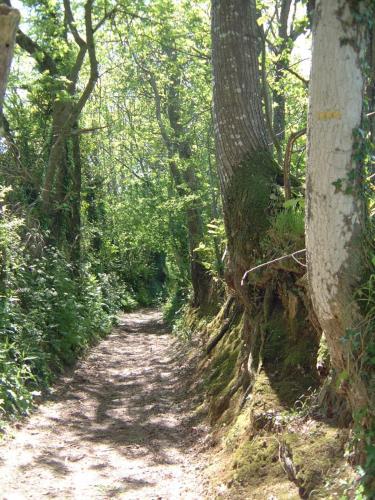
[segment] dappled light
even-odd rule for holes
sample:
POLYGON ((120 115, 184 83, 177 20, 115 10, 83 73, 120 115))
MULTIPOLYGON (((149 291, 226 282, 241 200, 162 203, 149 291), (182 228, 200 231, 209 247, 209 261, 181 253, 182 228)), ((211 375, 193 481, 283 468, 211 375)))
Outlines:
POLYGON ((110 499, 149 500, 257 500, 310 499, 371 500, 375 498, 375 188, 375 0, 0 0, 0 500, 54 498, 60 500, 110 499))
POLYGON ((141 311, 119 318, 119 324, 111 335, 78 364, 73 373, 64 377, 37 413, 31 417, 17 437, 6 442, 1 452, 0 481, 5 498, 16 493, 21 497, 26 496, 31 489, 50 498, 73 496, 77 498, 121 494, 121 498, 145 498, 155 496, 173 495, 177 497, 195 499, 201 498, 200 490, 202 459, 192 462, 193 451, 204 434, 204 429, 193 431, 192 400, 187 398, 186 376, 191 368, 184 363, 184 352, 180 351, 158 313, 153 311, 141 311))

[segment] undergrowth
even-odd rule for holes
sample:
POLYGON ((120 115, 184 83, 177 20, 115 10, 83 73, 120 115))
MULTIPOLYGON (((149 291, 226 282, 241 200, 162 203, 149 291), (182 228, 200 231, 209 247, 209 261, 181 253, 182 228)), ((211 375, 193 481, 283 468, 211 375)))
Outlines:
POLYGON ((370 270, 369 277, 356 293, 356 298, 361 308, 363 316, 363 323, 358 330, 347 332, 346 340, 350 342, 353 354, 357 354, 357 365, 360 375, 364 379, 369 390, 369 399, 368 406, 357 412, 354 416, 355 427, 354 428, 354 446, 357 443, 363 443, 365 454, 365 460, 363 464, 358 470, 359 475, 361 478, 361 483, 358 489, 356 498, 360 499, 375 498, 375 382, 375 266, 375 254, 373 246, 370 251, 370 260, 369 264, 370 270))
POLYGON ((284 210, 275 215, 271 222, 271 226, 267 232, 265 239, 263 242, 262 247, 267 254, 271 251, 277 250, 281 256, 281 252, 286 253, 304 248, 304 239, 305 233, 303 204, 302 207, 298 199, 288 201, 294 202, 293 205, 288 204, 284 210))
POLYGON ((83 353, 87 347, 109 331, 114 321, 116 310, 130 305, 129 294, 125 287, 120 288, 114 276, 104 274, 94 275, 88 263, 77 266, 69 263, 57 249, 51 246, 44 246, 37 258, 33 253, 33 249, 27 246, 27 230, 22 219, 18 219, 9 213, 4 204, 4 190, 0 200, 2 207, 2 215, 0 221, 0 253, 1 257, 0 278, 0 422, 12 416, 26 415, 33 404, 34 399, 50 384, 55 374, 68 365, 72 365, 77 357, 83 353))

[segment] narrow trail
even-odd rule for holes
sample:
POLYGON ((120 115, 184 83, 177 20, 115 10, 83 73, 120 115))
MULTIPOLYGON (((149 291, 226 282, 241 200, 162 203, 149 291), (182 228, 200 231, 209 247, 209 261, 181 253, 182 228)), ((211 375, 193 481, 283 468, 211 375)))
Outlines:
POLYGON ((80 500, 116 498, 125 499, 181 499, 192 500, 204 498, 203 457, 197 451, 197 442, 204 437, 204 426, 193 427, 190 401, 186 396, 187 370, 182 357, 178 355, 175 342, 162 323, 160 314, 155 311, 141 311, 122 316, 118 327, 80 362, 72 374, 66 376, 57 384, 51 397, 44 403, 0 445, 0 496, 1 500, 51 498, 80 500))

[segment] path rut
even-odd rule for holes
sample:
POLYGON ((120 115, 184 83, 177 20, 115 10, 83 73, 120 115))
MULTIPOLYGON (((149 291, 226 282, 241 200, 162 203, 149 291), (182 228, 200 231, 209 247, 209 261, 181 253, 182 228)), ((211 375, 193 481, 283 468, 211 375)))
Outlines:
POLYGON ((56 387, 52 396, 44 403, 0 445, 0 496, 3 500, 52 498, 65 499, 105 499, 109 498, 132 499, 183 499, 192 500, 204 498, 203 456, 198 453, 196 444, 204 434, 204 426, 193 427, 191 416, 191 403, 186 396, 188 379, 182 358, 177 355, 175 342, 162 323, 160 313, 156 311, 141 311, 122 316, 118 327, 83 359, 71 375, 64 377, 56 387))

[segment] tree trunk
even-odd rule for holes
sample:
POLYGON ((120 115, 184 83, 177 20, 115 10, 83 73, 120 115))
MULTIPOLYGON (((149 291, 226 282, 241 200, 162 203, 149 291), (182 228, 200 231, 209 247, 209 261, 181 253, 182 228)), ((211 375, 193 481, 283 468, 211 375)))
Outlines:
POLYGON ((373 114, 375 111, 375 28, 372 27, 370 35, 370 43, 368 49, 367 61, 369 68, 369 80, 367 84, 367 89, 368 109, 370 113, 370 128, 371 140, 372 144, 375 144, 375 114, 373 114))
POLYGON ((2 106, 6 88, 11 62, 12 60, 16 33, 20 17, 18 10, 9 7, 5 5, 0 5, 0 114, 2 110, 2 106))
MULTIPOLYGON (((5 5, 0 5, 0 117, 2 117, 2 107, 6 89, 9 72, 12 59, 16 32, 19 23, 20 15, 18 11, 5 5)), ((6 249, 4 245, 2 245, 0 259, 0 291, 3 295, 6 287, 5 283, 6 277, 6 264, 7 260, 6 249)), ((3 136, 3 124, 1 119, 0 128, 0 136, 3 136)), ((2 216, 1 205, 0 207, 0 219, 2 216)))
MULTIPOLYGON (((58 81, 61 76, 66 81, 50 95, 51 99, 50 104, 52 111, 51 137, 47 145, 48 153, 43 180, 41 184, 40 195, 45 224, 50 231, 51 241, 60 248, 66 248, 67 243, 72 245, 72 237, 77 245, 79 237, 76 233, 79 229, 80 221, 78 213, 81 194, 76 192, 80 187, 80 172, 80 158, 77 165, 73 157, 75 153, 77 158, 77 142, 72 136, 72 131, 95 87, 98 77, 98 63, 96 58, 95 41, 95 33, 110 16, 113 11, 107 12, 97 25, 93 26, 93 11, 94 0, 86 0, 84 8, 85 40, 80 34, 76 26, 69 0, 64 0, 64 21, 66 30, 63 39, 67 43, 67 29, 77 45, 78 50, 73 60, 73 50, 69 55, 64 66, 60 65, 43 47, 19 30, 17 37, 17 42, 36 62, 38 68, 41 73, 47 72, 58 81), (87 53, 89 61, 89 74, 82 91, 77 92, 77 84, 81 77, 81 72, 87 53), (70 99, 65 96, 63 100, 59 100, 57 90, 65 92, 69 95, 70 99), (73 201, 73 206, 69 206, 69 201, 73 201)), ((53 23, 55 18, 52 9, 49 15, 53 23)), ((70 255, 76 254, 78 247, 70 250, 70 255)), ((11 0, 6 0, 9 5, 11 0)))
POLYGON ((259 254, 259 242, 269 224, 268 211, 272 186, 277 170, 271 155, 262 108, 256 39, 256 14, 255 1, 241 0, 212 0, 212 34, 213 48, 212 56, 214 79, 214 119, 216 151, 223 202, 224 217, 228 241, 228 249, 231 267, 229 280, 246 305, 247 299, 245 287, 241 287, 241 278, 259 254))
POLYGON ((356 369, 356 360, 351 351, 351 343, 343 341, 345 336, 359 327, 360 318, 358 309, 353 298, 353 292, 359 285, 363 271, 362 248, 365 214, 361 193, 361 165, 355 161, 356 141, 354 132, 361 124, 364 83, 361 61, 366 49, 366 23, 358 21, 358 10, 364 11, 370 6, 368 1, 320 0, 316 6, 316 24, 314 30, 308 130, 308 163, 307 188, 306 238, 309 284, 315 311, 326 336, 333 367, 347 376, 347 395, 354 411, 367 404, 367 390, 356 369))
MULTIPOLYGON (((203 310, 208 304, 210 283, 211 281, 209 273, 201 262, 199 254, 196 250, 203 238, 203 222, 200 207, 194 207, 191 201, 189 205, 186 209, 186 215, 187 233, 189 249, 190 274, 193 291, 192 307, 199 307, 203 310)), ((172 159, 170 165, 171 175, 178 194, 182 197, 189 194, 194 194, 198 192, 197 180, 193 168, 189 166, 185 167, 185 170, 181 173, 172 159), (186 184, 187 188, 183 185, 186 184)), ((186 155, 181 156, 181 152, 179 157, 183 160, 187 160, 186 155)))
POLYGON ((73 168, 71 196, 71 211, 69 219, 69 234, 66 236, 71 247, 70 249, 71 255, 71 260, 77 264, 81 259, 81 198, 82 176, 82 167, 80 145, 80 139, 78 134, 74 134, 72 138, 72 156, 73 168))
POLYGON ((236 292, 236 297, 244 307, 244 325, 242 331, 241 364, 243 369, 238 382, 247 388, 257 370, 254 366, 259 358, 259 337, 256 325, 256 307, 251 298, 251 289, 247 286, 241 286, 242 277, 247 269, 253 266, 261 254, 260 243, 270 223, 270 199, 277 172, 277 167, 272 157, 262 106, 257 48, 256 9, 255 0, 212 0, 212 57, 214 80, 214 124, 217 162, 222 194, 225 227, 228 241, 227 248, 228 252, 227 267, 225 275, 229 287, 236 292))
POLYGON ((58 101, 53 103, 52 125, 51 138, 51 143, 41 196, 42 197, 44 213, 50 217, 54 210, 54 205, 56 201, 55 184, 56 177, 61 175, 60 170, 65 169, 67 136, 69 136, 71 127, 66 127, 72 111, 72 107, 69 102, 68 104, 58 101))

